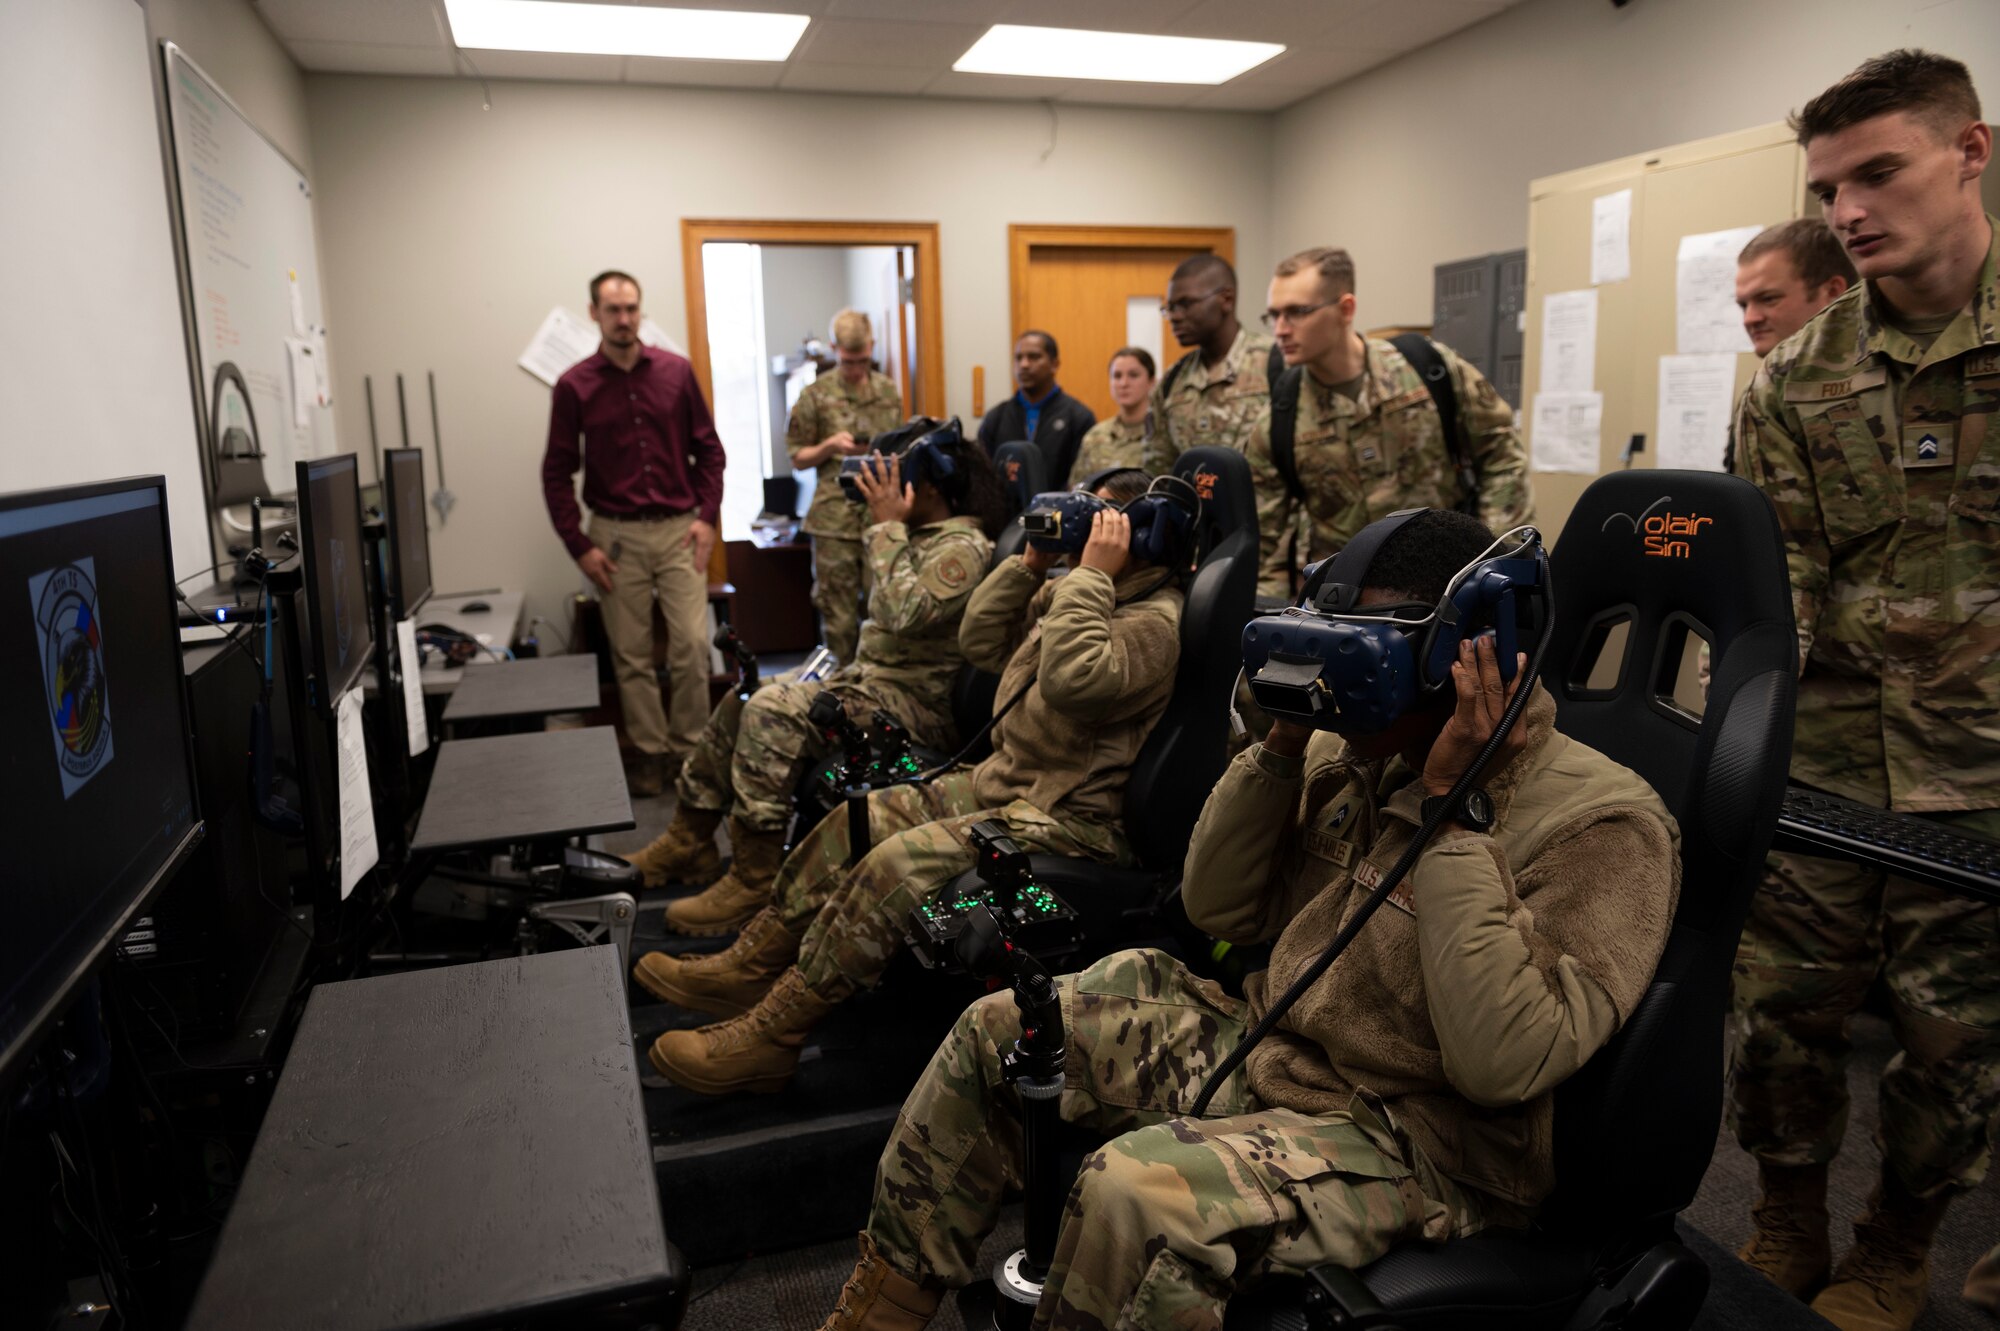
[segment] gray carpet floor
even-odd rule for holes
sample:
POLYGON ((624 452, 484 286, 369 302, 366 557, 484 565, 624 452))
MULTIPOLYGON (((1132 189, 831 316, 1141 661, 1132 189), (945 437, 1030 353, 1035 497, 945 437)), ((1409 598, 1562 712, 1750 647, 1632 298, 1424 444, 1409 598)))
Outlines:
MULTIPOLYGON (((684 1326, 690 1331, 812 1331, 827 1316, 856 1257, 852 1239, 771 1254, 699 1271, 684 1326)), ((1970 1265, 2000 1238, 2000 1176, 1990 1176, 1982 1187, 1958 1201, 1948 1214, 1933 1249, 1932 1295, 1917 1331, 2000 1331, 2000 1320, 1962 1302, 1958 1295, 1970 1265)), ((1848 1222, 1861 1210, 1880 1163, 1873 1139, 1876 1122, 1875 1084, 1896 1047, 1888 1025, 1867 1015, 1856 1022, 1857 1055, 1850 1069, 1851 1114, 1846 1148, 1833 1171, 1829 1188, 1836 1258, 1849 1242, 1848 1222)), ((1724 1128, 1698 1198, 1682 1219, 1732 1252, 1749 1236, 1749 1211, 1756 1191, 1756 1167, 1724 1128)), ((671 817, 672 796, 634 801, 637 829, 603 838, 607 850, 635 850, 663 830, 671 817)), ((1010 1208, 981 1255, 986 1268, 1021 1244, 1018 1208, 1010 1208)), ((932 1325, 940 1331, 959 1331, 963 1323, 949 1301, 932 1325)))

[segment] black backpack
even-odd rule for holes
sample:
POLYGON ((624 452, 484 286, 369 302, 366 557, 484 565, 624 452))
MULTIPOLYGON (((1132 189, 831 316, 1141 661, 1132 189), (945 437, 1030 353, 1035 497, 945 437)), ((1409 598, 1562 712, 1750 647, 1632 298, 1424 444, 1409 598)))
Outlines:
MULTIPOLYGON (((1456 391, 1449 370, 1433 342, 1423 334, 1411 332, 1389 340, 1420 374, 1438 413, 1446 446, 1451 454, 1464 494, 1458 510, 1476 515, 1478 510, 1478 477, 1461 439, 1456 391)), ((1273 462, 1293 500, 1303 502, 1306 496, 1297 472, 1295 446, 1296 419, 1304 367, 1285 367, 1279 349, 1273 345, 1267 370, 1271 394, 1270 440, 1273 462)))

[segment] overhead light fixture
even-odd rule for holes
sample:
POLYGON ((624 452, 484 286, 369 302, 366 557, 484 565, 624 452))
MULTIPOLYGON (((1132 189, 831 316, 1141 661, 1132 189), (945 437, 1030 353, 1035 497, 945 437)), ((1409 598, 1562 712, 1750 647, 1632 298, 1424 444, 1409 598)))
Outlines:
POLYGON ((444 0, 455 43, 461 48, 741 61, 782 61, 788 57, 811 20, 806 15, 666 8, 637 4, 566 3, 555 0, 444 0))
POLYGON ((954 71, 1019 76, 1162 83, 1221 84, 1285 51, 1282 44, 1001 24, 992 26, 953 66, 954 71))

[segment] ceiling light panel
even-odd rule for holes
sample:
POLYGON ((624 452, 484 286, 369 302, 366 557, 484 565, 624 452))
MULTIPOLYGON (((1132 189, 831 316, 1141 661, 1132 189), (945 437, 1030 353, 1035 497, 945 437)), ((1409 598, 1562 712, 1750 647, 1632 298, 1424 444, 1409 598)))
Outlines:
POLYGON ((644 5, 567 3, 556 0, 444 0, 455 43, 462 48, 716 60, 785 61, 810 22, 806 15, 663 8, 644 5))
POLYGON ((1010 25, 993 25, 953 66, 954 71, 1033 77, 1219 85, 1285 51, 1282 44, 1010 25))

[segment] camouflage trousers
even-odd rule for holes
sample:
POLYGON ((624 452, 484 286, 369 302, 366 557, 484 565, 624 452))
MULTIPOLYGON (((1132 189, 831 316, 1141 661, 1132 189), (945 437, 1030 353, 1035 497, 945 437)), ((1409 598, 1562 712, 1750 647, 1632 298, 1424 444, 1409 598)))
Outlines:
POLYGON ((873 792, 868 796, 871 850, 850 869, 847 865, 851 844, 847 810, 835 808, 788 854, 774 884, 774 900, 789 929, 805 931, 797 963, 809 987, 823 999, 836 1001, 875 983, 904 943, 905 922, 911 909, 974 865, 975 857, 966 840, 966 830, 987 817, 1001 821, 1021 848, 1033 852, 1088 858, 1111 864, 1130 864, 1131 853, 1122 835, 1112 829, 1060 821, 1021 799, 998 808, 983 807, 973 795, 973 772, 965 768, 925 785, 900 785, 873 792))
POLYGON ((865 727, 878 707, 888 711, 906 725, 920 745, 942 747, 950 742, 950 721, 897 690, 854 669, 842 669, 828 682, 799 683, 793 671, 771 678, 746 701, 732 692, 714 708, 697 744, 683 765, 675 788, 678 800, 689 807, 733 813, 751 828, 780 833, 788 827, 801 760, 824 750, 821 737, 806 715, 820 692, 830 690, 840 698, 849 716, 865 727))
POLYGON ((871 580, 863 541, 815 534, 812 538, 814 578, 811 600, 820 617, 824 644, 844 666, 854 661, 858 648, 862 603, 871 580))
MULTIPOLYGON (((1881 1151, 1904 1185, 1919 1194, 1978 1185, 1990 1163, 1989 1131, 2000 1110, 2000 909, 1857 865, 1792 855, 1773 855, 1736 955, 1730 1117, 1740 1143, 1761 1161, 1789 1165, 1828 1162, 1841 1148, 1849 1107, 1845 1073, 1850 1054, 1849 1023, 1879 975, 1886 987, 1900 1050, 1889 1062, 1879 1087, 1881 1151)), ((1939 818, 1990 835, 2000 832, 2000 812, 1986 811, 1939 818)))
MULTIPOLYGON (((1227 1296, 1240 1284, 1275 1271, 1298 1272, 1324 1262, 1363 1266, 1404 1240, 1442 1240, 1522 1215, 1437 1173, 1377 1104, 1357 1095, 1345 1111, 1311 1115, 1259 1105, 1239 1071, 1215 1096, 1206 1119, 1183 1118, 1216 1065, 1238 1044, 1250 1023, 1249 1007, 1162 953, 1143 949, 1118 953, 1059 981, 1069 1051, 1060 1117, 1112 1140, 1086 1159, 1071 1192, 1034 1326, 1072 1331, 1124 1328, 1219 1329, 1227 1296)), ((894 1268, 927 1286, 958 1286, 984 1275, 972 1266, 1009 1190, 1023 1185, 1019 1098, 1001 1077, 1000 1057, 1020 1034, 1020 1016, 1009 991, 977 999, 961 1016, 904 1105, 879 1166, 867 1233, 894 1268)))

